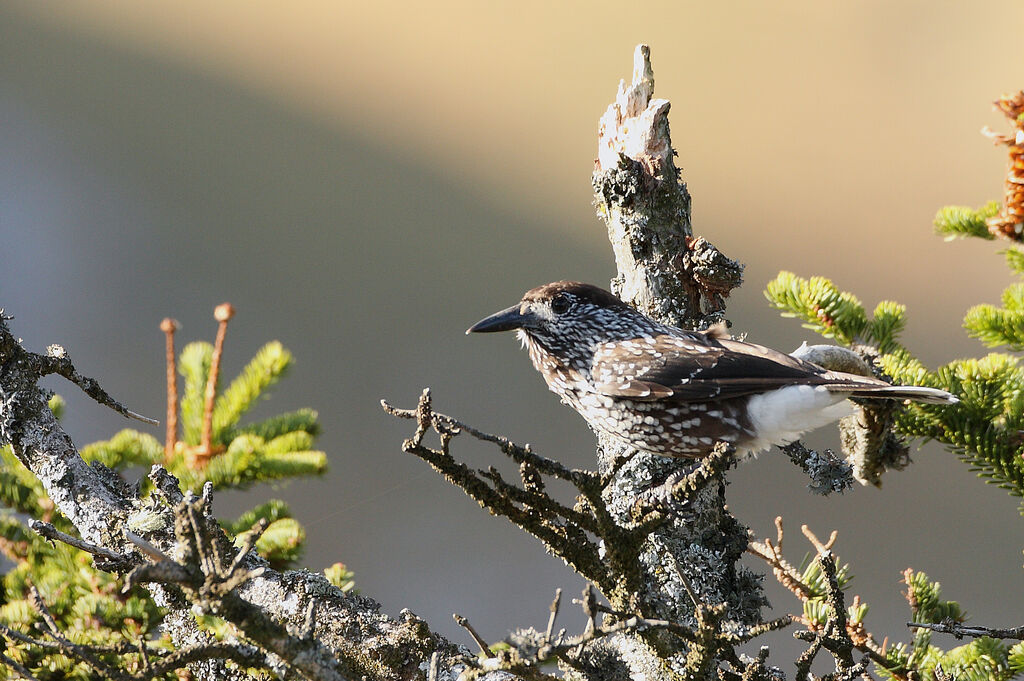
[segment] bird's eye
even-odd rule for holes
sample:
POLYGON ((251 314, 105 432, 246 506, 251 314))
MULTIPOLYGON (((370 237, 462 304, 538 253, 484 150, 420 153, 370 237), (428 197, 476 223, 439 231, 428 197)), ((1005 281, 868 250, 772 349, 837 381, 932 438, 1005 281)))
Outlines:
POLYGON ((551 309, 556 314, 563 314, 569 310, 570 304, 568 297, 563 294, 557 294, 551 301, 551 309))

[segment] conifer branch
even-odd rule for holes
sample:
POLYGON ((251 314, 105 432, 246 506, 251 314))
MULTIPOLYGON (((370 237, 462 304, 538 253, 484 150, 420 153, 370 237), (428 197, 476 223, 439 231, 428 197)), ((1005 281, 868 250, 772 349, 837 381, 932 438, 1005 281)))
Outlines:
MULTIPOLYGON (((250 645, 215 641, 171 651, 140 642, 136 646, 126 641, 110 646, 77 644, 70 641, 61 630, 38 590, 34 586, 30 588, 30 599, 41 618, 45 633, 54 640, 48 641, 25 635, 0 623, 0 632, 6 638, 38 648, 58 652, 83 663, 103 678, 113 681, 148 681, 174 671, 186 668, 191 663, 208 659, 230 660, 244 667, 273 669, 272 665, 258 648, 250 645), (103 662, 101 656, 138 655, 136 666, 142 668, 136 673, 103 662)), ((25 679, 36 679, 29 671, 7 656, 0 655, 0 664, 6 664, 25 679)))
POLYGON ((1013 133, 1009 135, 997 135, 983 128, 983 133, 996 143, 1006 145, 1009 149, 1009 161, 1004 186, 1004 201, 1000 214, 989 217, 986 221, 989 232, 995 236, 1018 242, 1024 241, 1024 90, 1010 95, 1003 95, 994 102, 994 107, 1005 115, 1014 127, 1013 133))
POLYGON ((793 635, 811 644, 797 660, 797 679, 806 678, 812 663, 822 649, 836 658, 838 678, 852 678, 866 674, 865 662, 854 660, 854 651, 858 652, 885 669, 894 669, 894 663, 886 655, 885 650, 865 628, 861 620, 866 608, 855 595, 851 609, 845 607, 843 590, 849 579, 846 566, 840 569, 831 552, 838 535, 834 530, 826 541, 822 541, 805 525, 800 528, 815 550, 816 558, 801 572, 783 557, 782 548, 784 538, 782 518, 778 516, 775 521, 777 535, 774 543, 767 538, 761 542, 751 542, 748 551, 770 565, 777 580, 794 594, 804 605, 804 615, 794 618, 807 626, 807 630, 793 635))
MULTIPOLYGON (((568 636, 564 630, 554 634, 554 618, 558 610, 559 592, 552 604, 547 628, 543 633, 530 629, 513 632, 500 647, 489 645, 469 627, 464 617, 455 616, 460 625, 468 629, 482 652, 483 658, 466 659, 472 670, 464 675, 467 680, 487 672, 502 671, 514 673, 525 679, 551 681, 556 677, 543 673, 540 669, 545 662, 558 659, 566 666, 586 675, 594 672, 587 658, 605 643, 621 636, 640 635, 651 632, 663 632, 694 645, 699 645, 708 652, 707 661, 714 659, 715 655, 769 631, 779 629, 793 623, 790 617, 780 618, 756 627, 721 627, 722 606, 712 608, 700 606, 697 629, 664 619, 650 618, 611 609, 597 601, 591 585, 586 585, 582 597, 573 601, 580 606, 587 619, 583 632, 568 636), (603 612, 611 618, 600 623, 597 617, 603 612)), ((666 678, 672 678, 670 672, 666 671, 666 678)), ((737 659, 738 668, 745 668, 737 659)))
MULTIPOLYGON (((191 614, 192 603, 181 597, 181 590, 190 587, 226 609, 225 613, 260 625, 260 631, 250 632, 253 639, 287 660, 299 654, 296 665, 322 671, 324 656, 311 655, 320 645, 333 665, 341 665, 335 676, 324 674, 321 678, 382 678, 404 664, 415 666, 439 650, 446 670, 452 669, 455 647, 431 632, 424 622, 410 618, 398 622, 381 615, 374 601, 336 590, 325 577, 309 573, 282 573, 266 568, 249 550, 242 564, 233 564, 235 553, 207 513, 210 485, 204 485, 205 496, 191 501, 196 505, 183 527, 203 527, 202 532, 189 534, 195 563, 179 563, 169 559, 186 535, 169 533, 166 523, 173 507, 184 500, 177 481, 163 466, 154 465, 149 477, 154 492, 144 500, 112 470, 83 461, 47 405, 46 395, 35 383, 50 365, 22 348, 9 331, 6 318, 0 318, 0 437, 12 444, 11 451, 38 479, 42 489, 77 529, 84 547, 108 558, 105 550, 137 560, 144 555, 155 561, 136 568, 134 581, 148 581, 151 593, 166 607, 165 630, 181 649, 181 659, 206 675, 232 680, 246 678, 221 662, 229 657, 243 664, 257 660, 225 651, 190 649, 190 642, 213 642, 191 614), (292 626, 292 606, 299 605, 305 613, 313 597, 321 604, 308 641, 295 643, 284 625, 292 626), (205 581, 208 575, 211 582, 206 590, 194 580, 205 581)), ((127 608, 153 607, 152 602, 131 595, 127 608)), ((93 655, 106 655, 108 650, 83 649, 93 655)), ((167 670, 156 660, 149 669, 167 670)), ((162 447, 156 442, 154 451, 162 458, 162 447)), ((26 667, 8 666, 16 671, 26 667)))

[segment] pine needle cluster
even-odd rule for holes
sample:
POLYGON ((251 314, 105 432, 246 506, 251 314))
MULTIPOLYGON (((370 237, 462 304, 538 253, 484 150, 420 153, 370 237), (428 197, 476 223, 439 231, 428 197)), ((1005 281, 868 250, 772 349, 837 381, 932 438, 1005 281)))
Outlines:
MULTIPOLYGON (((982 357, 955 360, 935 370, 928 369, 899 339, 906 322, 906 307, 890 300, 879 303, 870 316, 856 295, 840 290, 824 276, 807 279, 783 271, 766 287, 765 296, 785 316, 801 318, 804 326, 849 347, 869 346, 879 370, 896 383, 928 386, 946 389, 961 399, 956 405, 909 404, 898 411, 895 422, 898 432, 909 437, 943 442, 981 476, 1016 496, 1024 496, 1024 437, 1024 373, 1015 355, 997 351, 982 357)), ((1003 297, 1004 308, 981 305, 970 309, 963 323, 970 334, 992 346, 1001 345, 1020 350, 1024 332, 1024 284, 1018 283, 1009 287, 1003 297)), ((1020 275, 1024 254, 1014 249, 1006 258, 1020 275)))
MULTIPOLYGON (((1009 644, 999 639, 986 636, 973 639, 968 643, 945 651, 932 644, 932 630, 918 627, 910 643, 897 643, 885 651, 891 667, 878 666, 878 670, 883 677, 896 680, 906 679, 908 670, 915 670, 920 679, 936 679, 940 670, 945 677, 966 681, 1007 681, 1024 672, 1024 643, 1009 644)), ((907 587, 906 595, 913 623, 940 624, 963 623, 968 616, 956 601, 943 600, 940 582, 929 580, 928 574, 907 569, 904 574, 904 583, 907 587)))

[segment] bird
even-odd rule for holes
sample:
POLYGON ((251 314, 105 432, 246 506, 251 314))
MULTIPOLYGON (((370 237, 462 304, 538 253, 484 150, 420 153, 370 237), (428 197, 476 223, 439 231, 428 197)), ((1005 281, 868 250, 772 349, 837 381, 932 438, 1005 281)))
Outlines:
POLYGON ((959 400, 951 393, 933 387, 893 385, 877 378, 830 370, 761 345, 733 339, 721 324, 704 331, 691 331, 664 324, 645 316, 603 288, 575 281, 557 281, 528 290, 518 303, 476 322, 465 333, 515 331, 550 390, 581 415, 592 428, 640 451, 667 457, 698 459, 709 455, 719 440, 733 445, 740 457, 791 443, 805 433, 835 421, 852 411, 848 398, 910 400, 931 404, 953 404, 959 400))

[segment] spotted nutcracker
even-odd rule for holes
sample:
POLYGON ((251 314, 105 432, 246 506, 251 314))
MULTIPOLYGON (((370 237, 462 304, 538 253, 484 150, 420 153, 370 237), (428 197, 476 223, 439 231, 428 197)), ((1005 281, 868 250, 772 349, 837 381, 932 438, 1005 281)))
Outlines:
POLYGON ((950 392, 928 387, 892 385, 876 378, 833 371, 762 346, 731 339, 720 327, 702 332, 688 331, 657 322, 636 311, 605 290, 580 282, 558 281, 528 291, 519 303, 477 322, 466 333, 516 330, 534 365, 553 392, 582 415, 591 427, 641 450, 664 456, 696 458, 708 455, 718 439, 734 444, 739 454, 755 453, 771 446, 788 444, 804 433, 834 421, 850 412, 849 397, 909 400, 935 404, 951 404, 959 401, 950 392))

